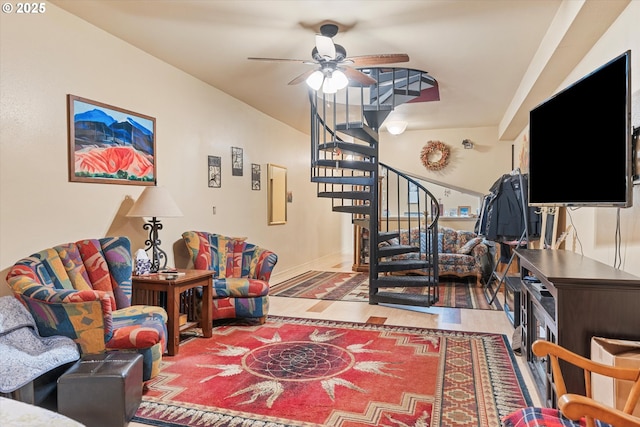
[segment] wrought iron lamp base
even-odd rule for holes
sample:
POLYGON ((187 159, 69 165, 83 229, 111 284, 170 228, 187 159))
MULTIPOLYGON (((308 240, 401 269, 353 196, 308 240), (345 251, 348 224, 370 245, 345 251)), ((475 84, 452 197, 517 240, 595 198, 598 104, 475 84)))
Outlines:
POLYGON ((149 236, 145 243, 145 252, 151 250, 152 255, 151 260, 151 272, 156 273, 160 270, 166 268, 167 260, 166 252, 161 249, 160 246, 161 242, 158 236, 158 231, 164 227, 156 217, 152 217, 151 221, 148 222, 143 225, 144 230, 149 230, 149 236))

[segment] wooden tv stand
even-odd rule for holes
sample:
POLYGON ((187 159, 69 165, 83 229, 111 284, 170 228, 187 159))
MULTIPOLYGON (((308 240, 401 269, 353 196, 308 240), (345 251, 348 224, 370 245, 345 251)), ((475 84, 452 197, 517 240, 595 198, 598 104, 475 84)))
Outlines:
MULTIPOLYGON (((522 291, 521 306, 521 323, 524 327, 523 352, 527 359, 529 367, 536 381, 541 400, 549 407, 556 407, 557 400, 547 360, 537 358, 531 351, 531 344, 538 338, 547 339, 585 357, 590 358, 590 341, 593 336, 633 340, 640 340, 640 278, 602 263, 569 251, 544 249, 516 249, 519 260, 522 291), (538 286, 524 279, 531 275, 535 276, 549 290, 542 295, 538 286)), ((585 389, 583 372, 578 368, 563 363, 562 367, 568 392, 583 394, 585 389)))

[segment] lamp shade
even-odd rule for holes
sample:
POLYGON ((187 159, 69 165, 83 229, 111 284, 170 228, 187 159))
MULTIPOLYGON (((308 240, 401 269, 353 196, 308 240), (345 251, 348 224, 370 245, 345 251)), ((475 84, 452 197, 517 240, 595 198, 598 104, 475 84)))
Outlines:
POLYGON ((149 186, 143 191, 126 216, 131 217, 178 217, 183 216, 181 211, 169 193, 164 187, 156 186, 149 186))

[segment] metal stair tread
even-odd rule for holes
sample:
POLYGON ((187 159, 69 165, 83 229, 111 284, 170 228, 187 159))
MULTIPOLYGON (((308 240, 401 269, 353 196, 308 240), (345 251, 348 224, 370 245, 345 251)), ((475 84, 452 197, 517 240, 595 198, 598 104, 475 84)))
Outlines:
POLYGON ((365 191, 342 191, 344 192, 336 191, 329 191, 325 192, 317 192, 318 197, 329 198, 343 199, 364 200, 371 200, 372 197, 371 192, 365 191))
POLYGON ((373 182, 373 178, 370 176, 313 176, 311 179, 312 182, 334 184, 357 185, 365 185, 370 186, 373 182))
POLYGON ((367 205, 352 205, 354 206, 347 205, 343 205, 341 206, 334 206, 333 205, 332 210, 336 212, 350 213, 363 214, 369 214, 371 209, 371 207, 367 205))
POLYGON ((429 307, 439 301, 434 295, 401 294, 390 292, 378 292, 378 293, 370 297, 370 301, 376 304, 383 303, 402 305, 429 307))
POLYGON ((363 122, 351 122, 347 123, 338 123, 335 125, 336 131, 343 133, 363 141, 365 141, 371 144, 378 142, 378 136, 377 132, 363 122))
POLYGON ((393 231, 389 232, 379 232, 378 235, 378 242, 382 242, 390 240, 394 238, 399 238, 400 234, 396 231, 393 231))
POLYGON ((378 252, 379 258, 387 257, 397 255, 409 253, 419 252, 420 248, 415 246, 409 245, 391 245, 387 246, 383 246, 378 248, 378 252))
POLYGON ((383 261, 378 262, 378 271, 385 272, 389 272, 411 270, 425 269, 430 267, 430 263, 426 261, 418 260, 414 260, 409 259, 405 260, 401 260, 383 261))
POLYGON ((349 142, 339 141, 332 141, 318 146, 318 149, 324 151, 333 151, 338 149, 344 153, 355 153, 364 155, 369 157, 375 155, 375 149, 368 145, 349 142))
POLYGON ((361 161, 357 160, 340 160, 324 159, 320 159, 313 162, 312 166, 333 168, 350 169, 366 171, 374 171, 377 167, 374 163, 365 160, 361 161))
MULTIPOLYGON (((389 100, 393 99, 393 105, 397 106, 408 102, 411 100, 420 96, 421 92, 416 90, 394 89, 380 94, 380 103, 383 105, 391 105, 389 100)), ((372 98, 372 102, 377 102, 377 98, 372 98)))
POLYGON ((435 278, 432 276, 423 275, 412 276, 390 275, 388 276, 382 276, 374 280, 372 287, 376 288, 395 287, 418 287, 433 286, 437 285, 435 278))

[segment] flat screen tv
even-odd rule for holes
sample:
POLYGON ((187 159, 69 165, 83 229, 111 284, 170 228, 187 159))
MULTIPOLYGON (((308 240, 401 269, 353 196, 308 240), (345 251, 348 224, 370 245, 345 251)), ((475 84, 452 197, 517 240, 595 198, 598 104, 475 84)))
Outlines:
POLYGON ((631 92, 631 52, 627 51, 545 101, 530 111, 528 203, 532 206, 617 207, 632 207, 632 193, 631 92))

